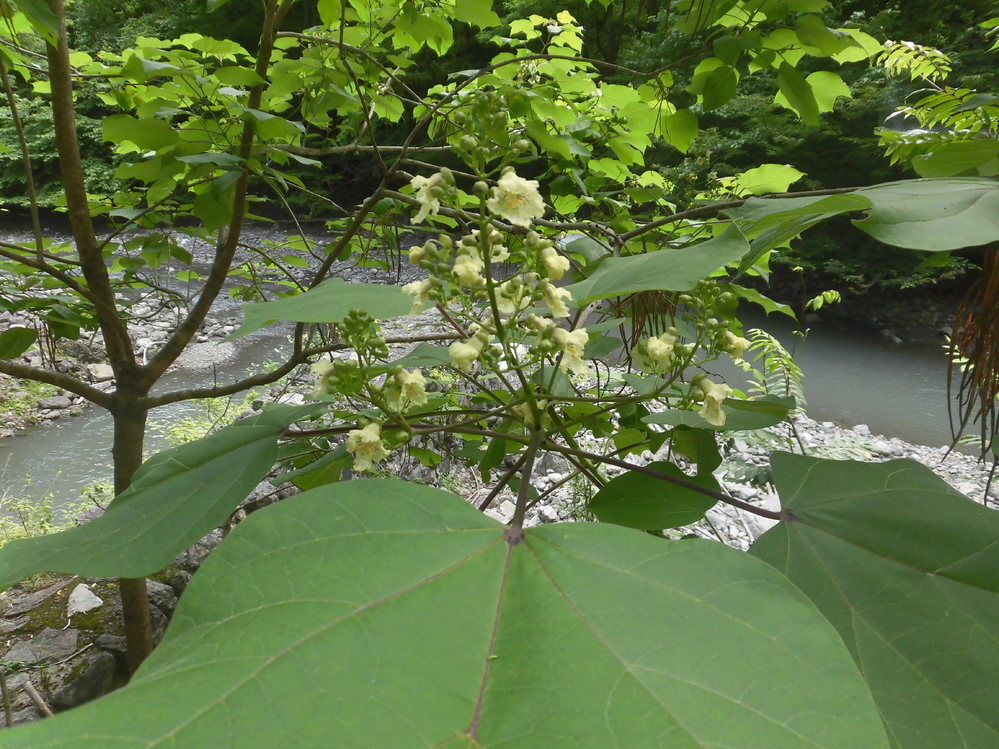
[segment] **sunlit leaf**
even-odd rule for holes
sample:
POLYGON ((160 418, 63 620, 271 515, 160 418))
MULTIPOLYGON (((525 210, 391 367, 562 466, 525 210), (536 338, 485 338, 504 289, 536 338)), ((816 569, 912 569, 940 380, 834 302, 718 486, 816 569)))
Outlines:
POLYGON ((699 281, 721 267, 739 259, 750 249, 742 232, 733 226, 726 229, 722 234, 705 242, 674 250, 665 250, 627 257, 610 257, 603 261, 589 278, 566 287, 572 294, 576 305, 582 305, 594 300, 653 289, 677 291, 688 291, 699 281))

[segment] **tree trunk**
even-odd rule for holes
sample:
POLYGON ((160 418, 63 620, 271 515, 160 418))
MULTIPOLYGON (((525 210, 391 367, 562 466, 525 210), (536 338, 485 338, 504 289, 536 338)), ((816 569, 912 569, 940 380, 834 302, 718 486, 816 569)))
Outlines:
MULTIPOLYGON (((114 487, 116 497, 129 487, 135 472, 142 463, 145 428, 148 411, 144 401, 145 393, 135 392, 125 383, 119 383, 112 412, 114 427, 113 445, 114 487)), ((118 582, 122 605, 129 669, 133 673, 153 649, 152 629, 145 578, 120 578, 118 582)))

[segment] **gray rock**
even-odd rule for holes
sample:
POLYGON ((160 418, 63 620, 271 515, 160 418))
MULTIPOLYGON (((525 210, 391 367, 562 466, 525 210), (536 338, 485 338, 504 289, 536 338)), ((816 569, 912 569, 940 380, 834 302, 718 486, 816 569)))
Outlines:
POLYGON ((43 589, 29 593, 14 599, 11 604, 4 613, 5 617, 12 618, 29 611, 35 608, 47 600, 53 595, 67 586, 76 580, 76 578, 67 578, 43 589))
POLYGON ((69 657, 76 651, 78 640, 78 629, 58 629, 46 628, 32 639, 17 643, 3 656, 4 660, 19 662, 25 664, 32 664, 49 663, 69 657))
POLYGON ((871 436, 871 431, 868 425, 864 424, 859 424, 855 426, 850 430, 857 434, 864 436, 871 436))
POLYGON ((60 396, 52 396, 44 398, 39 401, 39 407, 43 409, 51 409, 56 410, 68 408, 73 404, 69 397, 58 395, 60 396))
POLYGON ((180 569, 170 580, 170 586, 178 596, 184 591, 192 578, 192 573, 180 569))
POLYGON ((103 363, 87 364, 87 369, 93 382, 103 382, 112 380, 114 377, 114 373, 110 364, 103 363))
POLYGON ((219 530, 215 530, 204 537, 196 544, 191 547, 180 555, 175 562, 176 566, 185 571, 195 573, 210 553, 221 543, 222 535, 219 530))
POLYGON ((115 657, 107 652, 96 652, 89 655, 86 659, 86 664, 78 678, 60 688, 52 695, 51 702, 52 708, 57 711, 68 709, 90 701, 109 692, 112 686, 117 665, 115 657))
POLYGON ((147 580, 146 582, 149 600, 154 605, 163 613, 170 617, 178 604, 178 597, 174 590, 171 586, 155 580, 147 580))
POLYGON ((0 618, 0 633, 5 634, 14 632, 22 628, 30 621, 30 617, 27 615, 23 615, 13 619, 6 619, 0 618))
POLYGON ((542 522, 548 523, 559 522, 559 513, 555 508, 549 505, 543 505, 538 508, 538 514, 542 522))
POLYGON ((101 598, 95 595, 87 585, 81 583, 75 587, 69 596, 67 603, 67 619, 75 615, 88 612, 101 606, 105 602, 101 598))

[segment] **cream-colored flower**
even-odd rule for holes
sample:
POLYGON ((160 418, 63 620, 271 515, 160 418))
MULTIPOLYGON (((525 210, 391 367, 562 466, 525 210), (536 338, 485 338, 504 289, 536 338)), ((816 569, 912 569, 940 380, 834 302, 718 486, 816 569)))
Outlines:
POLYGON ((317 380, 315 394, 321 395, 330 392, 330 377, 335 370, 334 364, 329 361, 320 361, 312 364, 310 368, 311 373, 317 375, 317 380))
POLYGON ((487 202, 487 207, 494 213, 518 226, 526 227, 530 225, 532 219, 540 217, 544 214, 545 206, 542 198, 538 190, 539 184, 537 180, 525 180, 511 170, 501 176, 496 187, 492 188, 493 196, 487 202))
POLYGON ((455 341, 449 347, 449 351, 453 365, 463 371, 467 371, 475 360, 477 360, 481 353, 487 340, 487 335, 482 331, 477 331, 475 335, 463 342, 455 341))
POLYGON ((499 312, 505 315, 513 315, 531 305, 531 298, 524 283, 520 279, 515 277, 496 287, 496 299, 499 312))
POLYGON ((414 245, 409 249, 408 253, 410 264, 417 265, 426 257, 426 251, 424 246, 420 245, 414 245))
POLYGON ((724 335, 723 344, 724 348, 732 357, 737 359, 742 358, 746 350, 752 343, 746 338, 737 336, 730 331, 726 331, 724 335))
POLYGON ((570 264, 568 258, 561 255, 552 247, 544 247, 541 251, 540 256, 550 278, 554 280, 559 280, 569 270, 570 264))
POLYGON ((632 357, 637 367, 643 371, 655 374, 663 374, 669 370, 675 344, 677 340, 676 335, 666 332, 658 336, 651 336, 633 350, 632 357))
POLYGON ((562 351, 563 355, 560 363, 560 367, 578 375, 589 375, 589 367, 581 357, 589 337, 585 328, 569 331, 562 328, 556 328, 552 333, 553 339, 562 351))
POLYGON ((401 370, 388 376, 385 383, 384 390, 387 405, 392 409, 399 412, 403 412, 410 408, 427 404, 427 397, 425 387, 426 382, 422 373, 418 370, 401 370))
POLYGON ((549 283, 544 283, 541 288, 545 301, 549 308, 553 317, 558 318, 568 317, 569 311, 563 299, 571 299, 571 293, 563 288, 556 287, 549 283))
POLYGON ((456 259, 453 268, 453 272, 458 279, 460 284, 466 287, 477 287, 484 284, 484 278, 482 272, 484 268, 484 264, 477 254, 461 254, 456 259))
POLYGON ((727 384, 714 382, 705 376, 696 382, 697 387, 702 391, 704 405, 698 412, 708 423, 720 427, 726 424, 726 415, 722 408, 723 402, 733 391, 727 384))
MULTIPOLYGON (((534 415, 528 403, 524 402, 516 405, 511 408, 511 412, 516 416, 527 426, 532 429, 538 426, 535 422, 534 415)), ((547 410, 549 403, 547 400, 540 400, 536 403, 540 412, 542 422, 541 426, 545 426, 550 420, 547 410)))
POLYGON ((346 448, 354 457, 353 471, 364 472, 368 470, 376 463, 387 457, 389 453, 380 437, 381 426, 375 421, 362 428, 349 431, 346 443, 346 448))
POLYGON ((423 306, 429 299, 429 293, 432 288, 432 283, 429 278, 409 283, 401 287, 401 291, 406 294, 413 296, 414 302, 409 314, 418 314, 423 310, 423 306))
POLYGON ((429 215, 437 215, 440 208, 440 201, 433 193, 434 188, 441 182, 440 175, 434 175, 428 178, 416 175, 410 182, 415 191, 415 197, 420 205, 419 211, 413 219, 414 223, 421 223, 429 215))

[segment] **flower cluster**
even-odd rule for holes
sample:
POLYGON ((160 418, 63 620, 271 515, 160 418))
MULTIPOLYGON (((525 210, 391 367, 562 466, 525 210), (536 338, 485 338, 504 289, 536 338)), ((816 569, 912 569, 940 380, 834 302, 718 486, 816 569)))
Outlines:
POLYGON ((484 327, 477 325, 473 327, 473 335, 464 341, 456 341, 449 346, 449 351, 453 365, 463 371, 468 371, 482 353, 483 349, 490 341, 491 335, 484 327))
POLYGON ((396 367, 387 376, 383 389, 383 393, 387 406, 394 411, 401 413, 411 408, 427 404, 427 397, 425 387, 426 381, 422 373, 418 370, 407 370, 401 367, 396 367))

